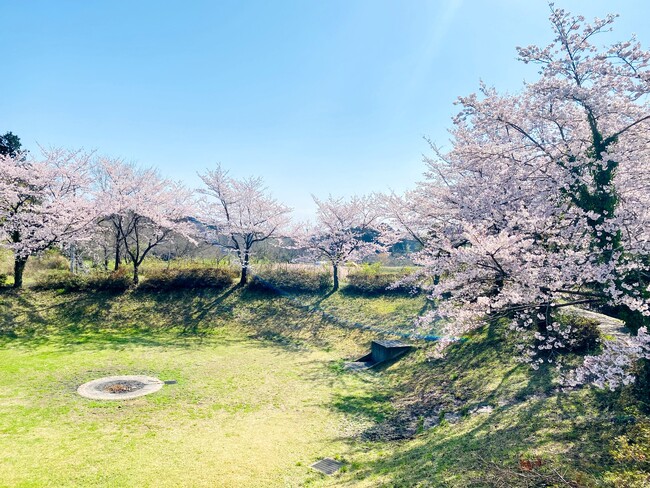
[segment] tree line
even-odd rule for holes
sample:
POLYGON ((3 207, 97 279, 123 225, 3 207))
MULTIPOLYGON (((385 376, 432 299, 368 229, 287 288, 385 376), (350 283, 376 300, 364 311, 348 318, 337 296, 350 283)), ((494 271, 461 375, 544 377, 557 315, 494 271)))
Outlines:
POLYGON ((332 263, 335 288, 339 286, 338 267, 347 260, 360 259, 383 248, 378 239, 366 239, 372 226, 379 223, 375 197, 353 197, 347 200, 330 197, 325 200, 314 198, 317 208, 316 225, 292 224, 289 215, 292 209, 274 199, 259 177, 235 179, 221 165, 200 175, 205 186, 194 191, 180 183, 165 179, 153 168, 142 168, 119 159, 99 157, 87 152, 44 148, 39 156, 20 151, 19 147, 0 155, 0 233, 4 246, 14 254, 14 288, 22 288, 24 268, 29 258, 53 247, 62 248, 70 258, 72 271, 80 253, 101 255, 107 269, 110 258, 116 271, 126 259, 132 267, 134 284, 138 284, 140 267, 147 256, 162 244, 206 242, 233 253, 240 267, 240 284, 245 285, 248 280, 251 257, 260 244, 271 240, 300 252, 302 258, 324 259, 332 263))

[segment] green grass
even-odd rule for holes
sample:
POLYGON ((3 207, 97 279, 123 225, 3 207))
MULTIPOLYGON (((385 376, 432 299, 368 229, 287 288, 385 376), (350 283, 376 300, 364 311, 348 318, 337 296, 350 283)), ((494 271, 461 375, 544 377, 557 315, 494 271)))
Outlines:
POLYGON ((310 462, 320 455, 341 454, 343 446, 336 442, 336 415, 326 408, 331 394, 324 364, 330 358, 320 353, 290 353, 232 336, 223 336, 199 343, 175 343, 171 340, 143 338, 130 344, 96 341, 79 344, 44 345, 31 350, 16 346, 4 351, 0 363, 0 387, 4 393, 0 398, 0 477, 6 485, 49 486, 83 485, 122 486, 179 486, 190 478, 192 486, 233 486, 278 485, 289 479, 298 484, 308 477, 296 464, 310 462), (131 373, 155 375, 163 379, 176 379, 179 384, 166 386, 159 394, 125 402, 100 402, 78 398, 74 391, 78 384, 102 376, 131 373))
MULTIPOLYGON (((340 374, 333 366, 341 351, 312 347, 298 336, 283 341, 263 328, 253 329, 246 322, 248 308, 227 312, 214 302, 223 296, 170 295, 154 299, 136 294, 91 296, 25 292, 0 296, 4 335, 0 357, 0 486, 301 486, 321 482, 321 476, 305 467, 323 456, 346 457, 349 450, 344 431, 360 413, 336 407, 342 395, 371 398, 378 385, 371 377, 340 374), (124 402, 98 402, 79 397, 75 391, 78 385, 95 378, 118 374, 147 374, 179 381, 155 394, 124 402), (184 308, 201 326, 188 333, 184 308)), ((257 310, 259 320, 273 326, 269 311, 257 310)), ((318 338, 314 330, 308 336, 318 338)))
MULTIPOLYGON (((565 393, 557 390, 553 368, 534 372, 513 359, 514 351, 501 326, 486 327, 450 349, 444 359, 432 359, 430 345, 416 342, 419 350, 394 363, 361 375, 344 371, 343 361, 364 354, 377 334, 341 327, 270 293, 233 289, 224 292, 145 293, 134 291, 119 295, 4 291, 0 298, 0 486, 430 486, 524 486, 520 459, 540 460, 542 475, 559 472, 579 486, 647 486, 648 465, 613 454, 625 436, 634 436, 636 426, 649 422, 631 388, 616 394, 587 389, 565 393), (76 386, 91 379, 112 374, 146 374, 179 381, 152 395, 121 403, 89 401, 75 395, 76 386), (461 415, 457 424, 444 421, 431 429, 420 428, 402 441, 388 441, 380 432, 401 423, 442 418, 446 412, 461 415), (346 468, 330 479, 311 471, 307 466, 324 455, 344 460, 346 468), (492 414, 470 415, 470 411, 481 404, 493 406, 492 414)), ((413 318, 426 307, 423 297, 354 297, 339 294, 297 297, 349 322, 407 330, 413 318)))
POLYGON ((297 301, 306 305, 316 306, 320 309, 335 316, 344 318, 346 321, 370 326, 377 330, 389 332, 420 333, 435 333, 435 329, 419 330, 414 330, 414 321, 422 314, 430 309, 430 303, 423 295, 411 296, 388 295, 370 296, 365 296, 353 294, 347 294, 344 290, 340 292, 323 296, 305 295, 296 295, 297 301))
MULTIPOLYGON (((425 348, 383 372, 384 380, 390 383, 397 422, 403 419, 405 413, 422 419, 440 417, 449 412, 461 415, 457 423, 443 422, 402 442, 369 442, 356 444, 350 457, 355 464, 339 482, 339 486, 376 487, 448 486, 452 487, 483 486, 586 486, 637 487, 650 486, 650 465, 636 462, 620 463, 613 458, 618 436, 630 435, 634 425, 647 425, 648 417, 637 408, 639 404, 629 390, 613 394, 588 388, 564 393, 558 389, 553 368, 533 371, 513 359, 513 351, 501 327, 493 326, 470 336, 467 341, 451 347, 444 359, 429 359, 425 348), (559 483, 535 484, 525 478, 533 474, 519 468, 520 459, 538 460, 543 464, 537 471, 559 483), (483 405, 494 407, 491 414, 469 414, 473 409, 483 405), (565 485, 554 475, 558 472, 575 485, 565 485), (636 483, 626 484, 628 479, 637 479, 636 483)), ((650 451, 650 445, 644 445, 646 452, 650 451)))

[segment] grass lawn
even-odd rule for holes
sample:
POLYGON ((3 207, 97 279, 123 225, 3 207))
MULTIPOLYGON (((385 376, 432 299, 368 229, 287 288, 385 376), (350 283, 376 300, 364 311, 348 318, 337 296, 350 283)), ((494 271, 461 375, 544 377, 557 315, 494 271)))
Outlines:
MULTIPOLYGON (((388 366, 360 374, 343 371, 343 361, 364 354, 377 333, 343 327, 317 311, 310 313, 281 296, 232 288, 226 292, 126 293, 119 295, 22 291, 0 293, 0 486, 229 486, 470 487, 509 486, 650 487, 650 425, 647 400, 639 399, 644 390, 632 386, 614 394, 588 388, 570 392, 558 391, 553 368, 535 371, 515 361, 513 346, 500 326, 485 327, 450 348, 444 359, 431 359, 430 344, 419 342, 417 351, 388 366), (77 385, 99 377, 119 374, 144 374, 178 381, 154 394, 125 402, 98 402, 79 397, 75 392, 77 385), (324 456, 345 460, 345 468, 331 479, 308 469, 311 463, 324 456), (401 438, 390 437, 394 427, 420 426, 401 438), (522 460, 541 464, 538 471, 521 470, 522 460), (471 413, 478 406, 490 406, 490 413, 471 413), (563 484, 557 474, 574 484, 563 484)), ((422 297, 355 297, 338 294, 296 298, 351 323, 406 329, 410 319, 425 307, 422 297)))
POLYGON ((0 359, 0 486, 303 486, 326 481, 307 466, 323 456, 345 458, 350 448, 346 432, 355 424, 336 403, 341 394, 358 396, 361 400, 373 397, 373 377, 340 374, 335 367, 340 352, 304 346, 298 343, 251 337, 240 322, 218 311, 207 322, 216 326, 205 333, 185 334, 182 315, 173 315, 156 300, 126 297, 78 297, 26 293, 2 297, 4 328, 13 328, 13 337, 2 340, 0 359), (76 395, 76 386, 92 379, 116 374, 146 374, 179 381, 174 385, 166 385, 160 392, 133 400, 106 402, 87 400, 76 395))

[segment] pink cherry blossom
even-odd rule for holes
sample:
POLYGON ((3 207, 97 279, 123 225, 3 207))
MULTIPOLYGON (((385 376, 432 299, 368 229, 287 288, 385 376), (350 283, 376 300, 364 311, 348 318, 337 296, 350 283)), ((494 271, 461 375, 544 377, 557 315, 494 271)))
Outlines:
POLYGON ((91 154, 80 151, 70 151, 59 149, 43 149, 42 157, 36 158, 29 154, 19 154, 14 157, 0 155, 0 238, 6 247, 14 252, 14 287, 21 288, 23 281, 23 272, 28 258, 56 245, 63 245, 77 238, 91 226, 95 216, 92 203, 89 197, 91 158, 91 154))
POLYGON ((194 230, 190 218, 194 213, 192 193, 181 184, 161 178, 154 169, 142 169, 117 159, 101 158, 98 164, 98 173, 95 203, 100 215, 99 222, 107 225, 112 230, 115 240, 129 257, 133 267, 133 281, 137 284, 139 280, 139 267, 152 249, 177 235, 190 236, 194 230))
POLYGON ((317 207, 316 224, 312 225, 306 223, 299 226, 294 235, 297 247, 307 252, 304 258, 311 260, 318 259, 324 259, 332 265, 335 291, 339 286, 339 267, 347 261, 360 260, 367 256, 374 254, 384 249, 381 243, 367 239, 368 232, 375 229, 380 222, 381 211, 376 196, 354 196, 347 200, 334 198, 330 195, 326 201, 313 197, 317 207))
MULTIPOLYGON (((556 37, 549 46, 518 48, 520 60, 540 66, 540 78, 515 94, 502 94, 482 84, 480 93, 459 98, 460 113, 454 118, 452 148, 447 152, 432 144, 434 156, 427 159, 426 180, 402 200, 392 197, 387 200, 393 225, 420 241, 424 247, 415 258, 424 268, 437 308, 425 318, 425 323, 435 321, 450 336, 457 336, 484 324, 485 318, 510 317, 512 333, 523 343, 522 356, 535 367, 567 344, 553 319, 556 311, 569 305, 604 305, 625 308, 644 317, 650 315, 648 286, 650 273, 650 106, 650 56, 634 39, 603 48, 593 45, 600 33, 610 30, 614 15, 589 23, 552 6, 551 22, 556 37)), ((601 371, 592 364, 613 357, 613 349, 607 345, 605 354, 588 359, 590 371, 601 371)), ((595 383, 613 382, 602 376, 595 383)), ((625 354, 626 348, 618 348, 616 353, 625 354)))
POLYGON ((198 191, 206 197, 201 204, 200 220, 203 224, 202 234, 211 241, 229 251, 234 252, 238 259, 241 269, 240 286, 247 283, 250 259, 256 245, 267 240, 279 237, 289 221, 288 215, 291 209, 274 199, 265 187, 261 178, 252 177, 238 180, 230 176, 219 164, 215 170, 209 170, 200 176, 206 187, 198 191))

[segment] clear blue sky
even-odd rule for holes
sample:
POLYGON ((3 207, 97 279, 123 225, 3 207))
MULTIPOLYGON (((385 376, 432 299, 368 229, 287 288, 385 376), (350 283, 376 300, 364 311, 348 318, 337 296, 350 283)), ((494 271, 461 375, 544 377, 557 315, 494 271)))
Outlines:
MULTIPOLYGON (((4 60, 0 86, 0 134, 10 130, 20 136, 26 148, 34 150, 37 144, 90 149, 157 167, 165 175, 198 186, 197 173, 219 161, 237 176, 261 175, 276 196, 295 208, 299 217, 312 213, 311 194, 343 196, 392 188, 400 191, 412 186, 424 169, 420 156, 428 150, 423 135, 445 144, 456 97, 476 90, 480 79, 503 90, 516 91, 524 79, 535 79, 535 70, 516 61, 515 45, 549 42, 548 6, 544 0, 278 0, 182 1, 108 0, 102 1, 0 0, 0 37, 4 60)), ((591 19, 613 11, 621 14, 613 37, 623 39, 635 32, 646 48, 650 48, 650 1, 567 0, 556 4, 591 19)))

